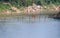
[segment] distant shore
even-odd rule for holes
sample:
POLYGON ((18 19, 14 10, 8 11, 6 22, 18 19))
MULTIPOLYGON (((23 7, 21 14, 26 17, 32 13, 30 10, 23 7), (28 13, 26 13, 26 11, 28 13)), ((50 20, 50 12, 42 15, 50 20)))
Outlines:
POLYGON ((10 6, 10 8, 6 10, 2 9, 5 11, 1 11, 1 12, 0 16, 1 14, 5 15, 8 15, 13 14, 11 15, 16 14, 55 14, 59 12, 60 10, 59 9, 60 5, 57 6, 53 4, 51 7, 49 6, 42 5, 44 6, 37 5, 33 3, 31 6, 26 7, 22 7, 18 8, 14 6, 10 6))

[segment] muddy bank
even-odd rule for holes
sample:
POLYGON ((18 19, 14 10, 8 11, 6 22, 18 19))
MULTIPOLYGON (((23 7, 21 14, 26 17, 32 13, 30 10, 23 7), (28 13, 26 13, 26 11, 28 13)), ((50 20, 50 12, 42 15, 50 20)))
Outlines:
POLYGON ((37 5, 33 3, 32 5, 27 7, 23 7, 21 11, 19 8, 12 6, 10 6, 12 7, 2 12, 1 14, 9 15, 10 13, 11 15, 18 14, 55 14, 59 12, 60 11, 59 8, 60 6, 53 5, 52 7, 47 6, 43 6, 37 5))
POLYGON ((50 15, 49 17, 56 19, 60 19, 60 12, 59 12, 56 14, 50 15))
POLYGON ((59 10, 57 14, 50 15, 50 17, 57 19, 60 19, 60 7, 58 8, 59 10))

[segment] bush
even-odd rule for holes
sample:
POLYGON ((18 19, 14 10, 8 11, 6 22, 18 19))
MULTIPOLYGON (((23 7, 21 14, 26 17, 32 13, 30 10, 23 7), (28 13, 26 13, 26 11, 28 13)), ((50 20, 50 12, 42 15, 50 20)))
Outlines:
POLYGON ((9 9, 11 7, 7 4, 4 4, 0 3, 0 12, 4 10, 9 9))
POLYGON ((28 0, 25 2, 26 7, 27 6, 32 5, 32 1, 28 0))

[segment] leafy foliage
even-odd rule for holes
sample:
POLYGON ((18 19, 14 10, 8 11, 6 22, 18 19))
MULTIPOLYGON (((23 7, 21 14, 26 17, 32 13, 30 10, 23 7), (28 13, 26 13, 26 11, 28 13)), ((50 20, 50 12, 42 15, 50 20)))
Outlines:
POLYGON ((34 3, 38 5, 47 4, 48 4, 48 5, 52 3, 53 4, 60 4, 60 0, 0 0, 0 2, 9 2, 13 5, 18 6, 28 6, 33 4, 31 3, 34 3))

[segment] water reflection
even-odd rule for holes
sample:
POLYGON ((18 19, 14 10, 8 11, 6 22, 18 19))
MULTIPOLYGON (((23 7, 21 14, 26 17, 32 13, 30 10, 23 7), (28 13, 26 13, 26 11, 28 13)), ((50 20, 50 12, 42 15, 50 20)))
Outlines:
POLYGON ((60 38, 60 27, 59 29, 60 25, 60 20, 55 19, 51 18, 48 18, 48 16, 41 16, 39 15, 35 17, 34 18, 30 16, 21 16, 17 17, 19 16, 14 17, 10 17, 0 18, 0 38, 60 38))

